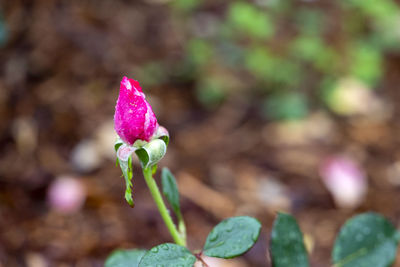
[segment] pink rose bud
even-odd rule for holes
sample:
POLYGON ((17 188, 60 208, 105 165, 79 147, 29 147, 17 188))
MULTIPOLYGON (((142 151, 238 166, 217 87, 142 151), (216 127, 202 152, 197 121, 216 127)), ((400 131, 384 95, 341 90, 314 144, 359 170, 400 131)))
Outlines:
POLYGON ((56 179, 50 186, 48 190, 47 195, 48 202, 52 209, 58 212, 66 214, 77 212, 81 208, 85 201, 86 195, 86 190, 84 186, 80 180, 67 176, 62 176, 56 179))
POLYGON ((320 174, 325 185, 332 195, 337 205, 342 208, 354 208, 360 205, 364 199, 367 189, 367 179, 365 174, 355 161, 349 158, 341 156, 333 156, 323 162, 320 168, 320 174))
POLYGON ((115 110, 114 121, 115 125, 114 126, 117 133, 124 142, 131 145, 137 140, 150 141, 158 126, 157 120, 149 103, 145 100, 145 96, 138 82, 132 79, 125 78, 124 76, 120 84, 120 91, 115 110))

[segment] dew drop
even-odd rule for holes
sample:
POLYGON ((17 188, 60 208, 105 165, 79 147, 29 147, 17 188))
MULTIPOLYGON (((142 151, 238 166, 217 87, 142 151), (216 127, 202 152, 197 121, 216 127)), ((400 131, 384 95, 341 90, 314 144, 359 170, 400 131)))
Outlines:
POLYGON ((159 249, 158 247, 153 247, 151 250, 151 252, 156 253, 160 250, 159 249))
POLYGON ((289 237, 292 239, 295 239, 297 236, 296 232, 292 231, 289 233, 289 237))
POLYGON ((162 244, 161 247, 162 249, 167 250, 169 249, 169 246, 166 244, 162 244))
POLYGON ((218 237, 218 232, 214 231, 212 233, 211 231, 210 237, 210 241, 215 241, 218 237))

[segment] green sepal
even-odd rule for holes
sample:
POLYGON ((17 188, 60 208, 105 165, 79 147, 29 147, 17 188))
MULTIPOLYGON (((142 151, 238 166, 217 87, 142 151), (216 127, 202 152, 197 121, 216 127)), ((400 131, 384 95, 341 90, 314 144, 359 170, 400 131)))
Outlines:
POLYGON ((134 203, 132 195, 132 186, 133 188, 132 181, 133 176, 132 161, 132 155, 130 155, 127 161, 118 160, 120 161, 118 161, 124 177, 126 185, 125 194, 125 198, 128 203, 131 207, 134 207, 134 203))
POLYGON ((141 163, 143 169, 145 169, 149 167, 151 167, 156 164, 163 158, 165 154, 167 149, 167 145, 166 144, 163 140, 159 139, 154 139, 144 145, 140 148, 135 151, 135 152, 139 159, 141 163))
POLYGON ((122 170, 123 176, 125 180, 126 186, 125 194, 125 198, 128 203, 131 207, 134 207, 134 203, 132 195, 132 186, 133 188, 132 181, 133 176, 132 157, 133 153, 135 150, 135 148, 123 143, 124 144, 122 144, 118 146, 117 155, 117 162, 122 170))
MULTIPOLYGON (((119 147, 123 145, 124 143, 121 138, 118 137, 114 144, 114 148, 116 153, 118 152, 119 147)), ((119 162, 118 157, 117 155, 116 162, 116 166, 119 166, 119 162)))
POLYGON ((164 127, 160 126, 157 128, 157 132, 154 135, 153 139, 160 139, 164 141, 167 147, 169 143, 169 134, 168 132, 164 127))
POLYGON ((122 139, 119 138, 115 141, 114 146, 115 152, 117 152, 120 146, 124 144, 124 141, 123 143, 122 139))
POLYGON ((169 136, 167 135, 162 135, 164 136, 160 136, 159 139, 163 140, 168 147, 169 141, 169 136))

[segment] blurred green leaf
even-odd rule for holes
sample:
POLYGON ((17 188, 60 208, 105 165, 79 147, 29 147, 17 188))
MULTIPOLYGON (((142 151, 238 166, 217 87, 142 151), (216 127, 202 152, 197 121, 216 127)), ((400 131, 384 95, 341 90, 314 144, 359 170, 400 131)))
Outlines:
POLYGON ((224 87, 224 83, 220 79, 213 77, 206 77, 198 83, 196 89, 196 93, 197 97, 201 103, 208 107, 214 107, 221 103, 224 99, 226 95, 226 93, 224 87))
POLYGON ((356 266, 371 267, 389 267, 394 261, 396 256, 397 246, 397 233, 395 228, 389 221, 379 214, 370 212, 359 215, 352 218, 345 223, 336 239, 333 250, 332 257, 335 267, 352 267, 356 266))
POLYGON ((350 6, 358 8, 361 11, 365 14, 370 16, 373 18, 378 20, 383 19, 386 17, 394 15, 395 13, 399 13, 399 7, 394 1, 390 0, 381 0, 379 1, 379 5, 377 5, 375 0, 342 0, 342 1, 345 5, 346 6, 350 6))
POLYGON ((192 11, 200 5, 202 1, 200 0, 172 0, 171 3, 172 7, 178 10, 187 12, 192 11))
POLYGON ((190 60, 197 66, 205 65, 205 64, 209 62, 213 55, 213 48, 210 43, 203 40, 197 39, 192 39, 187 45, 187 53, 190 60))
POLYGON ((324 48, 324 45, 322 41, 319 37, 303 35, 294 40, 292 44, 292 50, 294 55, 306 61, 315 61, 317 58, 322 52, 324 48))
POLYGON ((179 193, 176 181, 174 176, 170 171, 168 168, 163 168, 161 176, 162 176, 162 185, 163 193, 172 207, 176 215, 179 217, 181 212, 180 211, 179 193))
POLYGON ((196 260, 196 257, 190 253, 190 251, 184 247, 174 244, 170 243, 166 243, 154 247, 145 254, 139 264, 139 267, 144 267, 167 266, 175 266, 188 267, 192 267, 196 260))
POLYGON ((268 50, 267 48, 257 47, 248 50, 246 54, 245 63, 246 68, 257 77, 264 77, 270 75, 273 69, 273 60, 272 56, 268 50))
POLYGON ((386 18, 381 20, 373 22, 374 31, 371 32, 369 40, 378 47, 382 49, 389 50, 393 50, 397 52, 400 50, 399 46, 400 38, 400 32, 398 29, 400 25, 400 11, 395 14, 396 15, 384 17, 386 18))
POLYGON ((149 63, 142 65, 138 71, 137 76, 139 77, 136 79, 140 80, 140 83, 145 87, 157 85, 163 83, 166 79, 166 73, 167 71, 162 64, 163 63, 157 62, 149 62, 149 63))
POLYGON ((295 0, 260 0, 257 2, 261 5, 268 7, 269 10, 274 13, 282 16, 287 15, 288 11, 289 13, 290 11, 293 6, 293 1, 295 0))
POLYGON ((277 85, 277 87, 290 87, 297 86, 300 80, 301 72, 299 66, 295 61, 289 60, 285 58, 281 58, 271 54, 267 48, 259 47, 255 47, 255 48, 248 50, 246 54, 245 63, 247 70, 257 78, 272 85, 277 85))
POLYGON ((244 54, 244 49, 239 45, 231 42, 226 41, 220 42, 217 47, 217 52, 218 54, 221 59, 221 64, 223 64, 233 68, 236 69, 242 62, 244 54))
POLYGON ((308 110, 307 101, 304 95, 300 93, 294 92, 286 92, 288 93, 283 93, 272 95, 266 98, 263 106, 264 114, 268 117, 272 119, 282 120, 282 119, 286 120, 291 119, 299 119, 303 118, 308 114, 308 110))
POLYGON ((274 267, 289 267, 293 266, 300 267, 309 267, 309 262, 306 249, 303 242, 303 236, 297 223, 294 217, 288 214, 283 213, 279 213, 274 223, 271 235, 270 244, 270 249, 272 261, 274 267))
POLYGON ((109 256, 106 260, 104 267, 136 267, 138 266, 140 261, 146 252, 146 250, 134 249, 130 250, 117 250, 113 252, 109 256))
POLYGON ((243 35, 263 39, 267 39, 271 37, 274 33, 274 26, 268 14, 264 11, 248 2, 235 2, 229 6, 228 15, 228 21, 231 26, 235 29, 239 31, 243 35))
POLYGON ((382 55, 378 49, 374 47, 368 45, 364 43, 360 43, 353 46, 350 50, 350 70, 349 68, 350 75, 355 77, 361 80, 370 86, 374 86, 378 81, 381 77, 382 73, 382 55))
POLYGON ((337 60, 339 59, 337 56, 335 51, 329 46, 318 36, 302 35, 293 40, 290 46, 291 53, 294 57, 310 63, 318 70, 328 73, 334 72, 338 64, 337 60))
POLYGON ((314 37, 320 35, 323 31, 325 27, 324 12, 323 14, 321 10, 308 8, 302 8, 298 10, 297 10, 295 14, 296 15, 295 20, 295 24, 298 29, 299 29, 300 33, 314 37))
POLYGON ((213 228, 207 238, 203 251, 204 254, 211 257, 226 258, 232 258, 243 254, 253 246, 257 240, 261 229, 261 225, 258 220, 247 216, 240 216, 226 219, 213 228))

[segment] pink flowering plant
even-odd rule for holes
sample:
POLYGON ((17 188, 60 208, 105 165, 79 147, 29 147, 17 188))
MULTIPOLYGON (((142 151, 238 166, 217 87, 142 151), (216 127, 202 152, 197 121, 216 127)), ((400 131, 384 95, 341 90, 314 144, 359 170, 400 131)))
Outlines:
MULTIPOLYGON (((192 267, 196 262, 201 266, 208 266, 204 256, 228 259, 244 254, 255 244, 260 234, 261 224, 257 219, 246 216, 227 218, 213 228, 207 237, 203 248, 193 252, 188 249, 185 223, 180 208, 179 194, 177 184, 173 174, 165 167, 161 172, 161 192, 154 177, 157 172, 157 164, 166 154, 169 141, 168 131, 158 124, 155 114, 146 99, 138 81, 125 77, 121 80, 119 97, 116 104, 114 120, 115 124, 115 130, 119 137, 115 144, 115 149, 117 156, 117 163, 120 167, 126 184, 125 198, 129 205, 133 207, 134 203, 132 192, 133 167, 131 158, 138 157, 144 178, 161 216, 174 242, 157 245, 149 250, 142 249, 116 250, 108 257, 105 263, 105 267, 112 267, 151 266, 156 267, 171 266, 192 267), (175 215, 176 221, 172 218, 167 206, 166 201, 175 215)), ((362 266, 366 267, 389 266, 394 262, 400 234, 392 224, 381 215, 371 212, 352 217, 342 228, 335 242, 332 254, 332 261, 335 267, 347 267, 362 266)), ((272 229, 269 244, 269 253, 272 266, 277 267, 310 267, 307 250, 303 240, 303 235, 294 217, 284 213, 278 213, 272 229)))
POLYGON ((140 162, 144 178, 152 196, 175 244, 169 243, 159 245, 149 250, 139 250, 117 251, 110 255, 106 262, 106 266, 193 266, 197 260, 206 266, 202 258, 203 255, 222 258, 231 258, 243 254, 253 246, 257 240, 262 226, 256 219, 246 216, 228 218, 215 227, 207 238, 204 248, 200 252, 193 254, 186 248, 186 228, 180 208, 179 195, 176 181, 172 173, 165 167, 161 173, 163 194, 174 212, 177 222, 174 222, 168 210, 158 186, 153 176, 157 171, 157 164, 165 155, 169 141, 168 131, 158 124, 156 117, 150 105, 146 100, 140 84, 135 80, 125 77, 121 80, 119 97, 116 104, 114 120, 115 124, 115 130, 119 137, 115 144, 115 148, 117 155, 117 162, 121 169, 126 183, 125 199, 133 208, 134 202, 132 195, 132 182, 133 174, 132 157, 137 156, 140 162))

